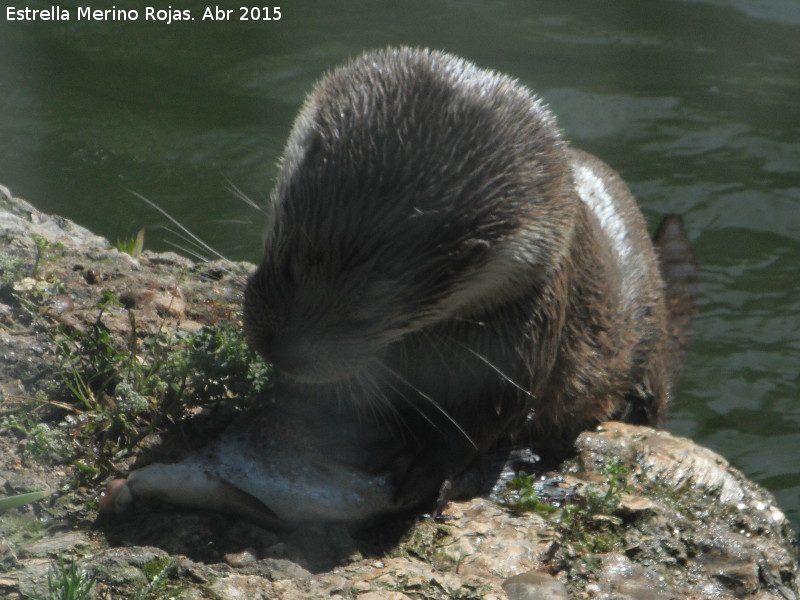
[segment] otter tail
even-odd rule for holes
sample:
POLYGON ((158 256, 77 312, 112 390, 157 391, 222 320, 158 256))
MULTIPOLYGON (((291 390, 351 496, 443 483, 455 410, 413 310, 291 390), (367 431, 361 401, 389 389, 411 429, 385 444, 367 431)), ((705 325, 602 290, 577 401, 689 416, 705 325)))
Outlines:
POLYGON ((681 373, 682 359, 693 333, 693 322, 696 312, 697 278, 697 266, 691 245, 685 233, 682 216, 672 214, 664 217, 653 236, 661 274, 665 284, 665 295, 667 307, 667 325, 668 333, 667 366, 672 389, 674 389, 681 373))

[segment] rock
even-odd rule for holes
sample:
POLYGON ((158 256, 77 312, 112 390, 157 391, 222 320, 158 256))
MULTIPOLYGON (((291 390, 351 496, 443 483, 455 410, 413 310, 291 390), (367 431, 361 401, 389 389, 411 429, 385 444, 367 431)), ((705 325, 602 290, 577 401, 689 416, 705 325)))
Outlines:
MULTIPOLYGON (((78 330, 93 326, 103 289, 128 302, 128 308, 108 307, 105 321, 111 334, 125 340, 131 334, 130 308, 140 333, 167 327, 185 331, 234 319, 240 304, 241 283, 253 265, 197 264, 175 254, 144 253, 135 259, 112 248, 107 241, 66 220, 44 214, 0 188, 0 412, 0 494, 9 495, 37 489, 57 490, 51 498, 0 514, 0 597, 20 600, 28 594, 47 596, 47 572, 66 554, 96 579, 98 597, 134 597, 161 572, 164 596, 190 600, 233 598, 403 600, 407 599, 522 600, 549 598, 641 599, 798 600, 798 555, 794 534, 772 496, 729 465, 722 457, 685 439, 644 427, 610 423, 578 437, 576 457, 547 475, 560 505, 549 511, 526 511, 481 497, 447 504, 440 519, 397 518, 356 532, 340 526, 308 526, 292 532, 273 532, 240 520, 209 512, 145 506, 125 521, 95 523, 93 492, 75 486, 77 471, 72 461, 35 459, 36 438, 24 433, 30 400, 54 383, 52 329, 62 324, 78 330), (622 462, 622 475, 611 476, 605 467, 616 457, 622 462), (39 294, 34 313, 19 300, 24 294, 39 294), (38 254, 34 233, 47 243, 45 261, 38 254)), ((33 423, 55 429, 82 416, 39 403, 33 423)))
POLYGON ((358 595, 358 600, 411 600, 408 596, 400 592, 386 591, 373 591, 358 595))
POLYGON ((270 581, 258 576, 232 574, 221 579, 210 586, 210 590, 222 600, 270 600, 277 597, 276 593, 270 581))
POLYGON ((138 589, 147 587, 151 580, 143 569, 146 565, 168 563, 169 555, 161 549, 137 546, 129 548, 113 548, 102 550, 82 563, 97 579, 113 589, 122 587, 138 589))
POLYGON ((35 249, 36 243, 33 237, 37 235, 53 243, 59 243, 86 253, 108 249, 112 246, 107 240, 63 217, 46 215, 22 199, 14 198, 6 187, 0 186, 0 247, 35 249))
POLYGON ((66 532, 59 532, 30 544, 24 546, 24 553, 26 556, 42 558, 77 552, 91 547, 83 533, 74 531, 68 531, 66 532))

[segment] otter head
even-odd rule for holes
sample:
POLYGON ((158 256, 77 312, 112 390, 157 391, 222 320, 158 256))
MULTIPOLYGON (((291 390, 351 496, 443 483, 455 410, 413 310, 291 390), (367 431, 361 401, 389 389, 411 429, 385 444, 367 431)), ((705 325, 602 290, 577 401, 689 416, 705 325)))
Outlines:
POLYGON ((273 193, 262 262, 247 284, 245 296, 245 327, 251 345, 290 377, 309 383, 336 381, 359 373, 405 335, 492 309, 544 274, 565 246, 554 221, 570 219, 569 177, 560 136, 548 111, 527 89, 512 80, 446 54, 402 48, 369 53, 327 75, 309 95, 290 135, 273 193))

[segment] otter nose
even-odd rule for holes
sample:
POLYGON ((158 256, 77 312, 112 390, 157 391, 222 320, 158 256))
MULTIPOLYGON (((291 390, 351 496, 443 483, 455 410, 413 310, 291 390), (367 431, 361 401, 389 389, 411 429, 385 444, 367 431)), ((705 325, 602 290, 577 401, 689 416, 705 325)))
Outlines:
POLYGON ((280 332, 250 331, 250 341, 251 345, 264 359, 280 370, 291 374, 296 371, 301 371, 310 366, 312 362, 308 353, 301 350, 301 346, 293 341, 292 336, 279 333, 280 332))

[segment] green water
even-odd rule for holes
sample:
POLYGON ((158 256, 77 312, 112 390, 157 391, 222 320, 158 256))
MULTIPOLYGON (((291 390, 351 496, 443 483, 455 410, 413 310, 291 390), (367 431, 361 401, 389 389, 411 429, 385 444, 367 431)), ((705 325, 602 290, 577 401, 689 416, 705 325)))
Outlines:
MULTIPOLYGON (((164 228, 165 219, 131 195, 131 189, 156 201, 221 252, 233 258, 257 260, 262 217, 229 192, 232 184, 259 202, 267 197, 281 147, 305 92, 323 71, 366 48, 402 43, 446 49, 515 76, 538 91, 551 104, 570 140, 608 161, 626 177, 652 224, 665 212, 683 213, 700 262, 701 292, 696 341, 688 358, 682 388, 671 410, 668 428, 711 447, 773 491, 796 525, 800 525, 800 401, 798 397, 800 343, 800 2, 793 0, 619 1, 409 1, 381 7, 376 1, 286 2, 279 21, 200 22, 204 3, 172 1, 176 7, 193 9, 197 21, 170 24, 143 21, 143 4, 121 0, 114 7, 140 9, 141 21, 130 22, 75 21, 77 2, 55 3, 73 13, 70 22, 6 22, 5 1, 0 19, 0 182, 46 211, 63 214, 114 240, 148 226, 147 245, 158 250, 186 244, 164 228)), ((21 6, 42 7, 53 4, 31 1, 21 6)))

